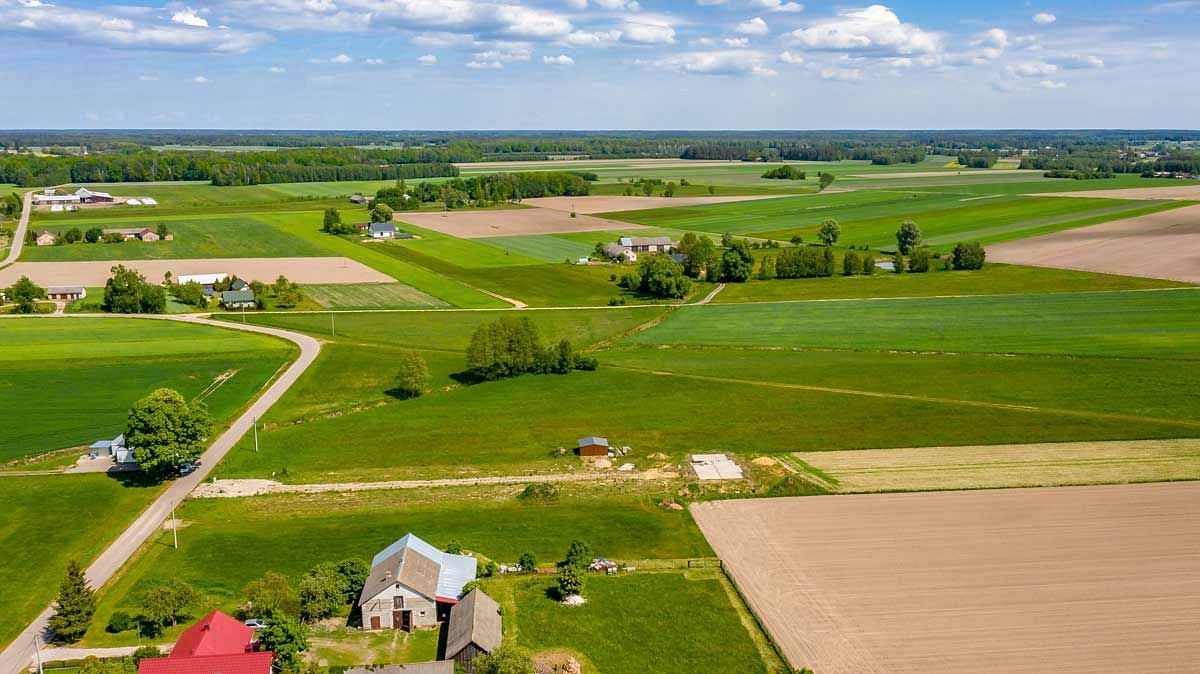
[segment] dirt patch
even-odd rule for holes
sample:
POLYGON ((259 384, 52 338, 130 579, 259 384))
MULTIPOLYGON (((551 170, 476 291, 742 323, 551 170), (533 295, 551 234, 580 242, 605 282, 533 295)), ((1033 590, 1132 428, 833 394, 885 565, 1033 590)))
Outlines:
POLYGON ((770 457, 760 457, 752 460, 751 463, 756 466, 763 467, 772 467, 778 465, 778 461, 770 457))
POLYGON ((383 282, 396 282, 391 277, 346 257, 299 257, 295 258, 235 258, 160 260, 51 262, 18 262, 0 271, 0 286, 7 286, 22 276, 27 276, 40 285, 81 285, 89 287, 102 286, 111 275, 111 268, 118 264, 138 270, 151 282, 158 283, 169 270, 173 275, 217 273, 234 274, 243 279, 273 282, 281 274, 294 282, 304 284, 329 284, 383 282))
POLYGON ((672 207, 714 204, 785 197, 795 195, 779 194, 775 195, 675 197, 615 196, 549 197, 524 199, 521 203, 531 206, 569 212, 573 210, 581 214, 589 214, 672 207))
POLYGON ((1068 269, 1200 283, 1200 206, 1189 206, 1171 210, 1009 242, 989 247, 986 254, 989 261, 1068 269))
POLYGON ((530 235, 610 230, 617 228, 622 230, 637 229, 642 226, 615 222, 583 214, 572 218, 567 211, 543 208, 461 211, 422 213, 404 213, 398 216, 402 221, 416 226, 461 238, 476 238, 498 236, 530 235))
POLYGON ((915 171, 911 172, 885 172, 865 174, 852 174, 847 177, 862 179, 873 179, 945 177, 971 176, 976 177, 1016 174, 1039 174, 1044 171, 1029 169, 976 169, 972 170, 915 171))
POLYGON ((1200 200, 1200 184, 1192 183, 1187 183, 1177 186, 1077 191, 1055 193, 1040 193, 1029 196, 1062 197, 1110 198, 1119 199, 1160 200, 1200 200))
MULTIPOLYGON (((269 494, 298 493, 354 492, 379 490, 420 489, 434 487, 454 487, 488 485, 520 485, 533 483, 588 482, 665 478, 676 474, 666 471, 622 472, 595 470, 587 470, 575 473, 563 473, 542 475, 496 476, 367 482, 287 484, 265 479, 216 479, 199 484, 190 495, 196 498, 237 498, 269 494)), ((607 459, 598 459, 591 465, 595 468, 611 468, 611 462, 607 459)))
POLYGON ((1036 662, 1038 672, 1141 671, 1192 671, 1200 660, 1200 585, 1195 574, 1195 551, 1200 549, 1200 521, 1194 514, 1200 483, 1161 484, 712 501, 692 506, 695 519, 754 610, 794 666, 807 666, 822 674, 894 672, 993 672, 998 662, 1036 662))

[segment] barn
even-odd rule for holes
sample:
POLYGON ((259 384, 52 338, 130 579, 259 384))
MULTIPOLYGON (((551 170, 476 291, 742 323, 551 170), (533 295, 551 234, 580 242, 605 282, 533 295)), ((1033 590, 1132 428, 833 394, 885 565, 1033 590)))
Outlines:
POLYGON ((398 540, 376 555, 372 562, 372 568, 359 599, 363 628, 369 630, 394 629, 411 630, 415 628, 432 627, 461 599, 463 586, 475 578, 477 561, 474 557, 443 552, 411 533, 398 540))
POLYGON ((578 452, 581 457, 608 457, 610 446, 608 441, 605 437, 589 436, 578 440, 578 452))
POLYGON ((491 652, 501 645, 502 637, 502 619, 498 603, 478 589, 474 589, 451 609, 445 649, 445 655, 448 660, 452 660, 469 674, 473 674, 473 660, 477 657, 491 652))

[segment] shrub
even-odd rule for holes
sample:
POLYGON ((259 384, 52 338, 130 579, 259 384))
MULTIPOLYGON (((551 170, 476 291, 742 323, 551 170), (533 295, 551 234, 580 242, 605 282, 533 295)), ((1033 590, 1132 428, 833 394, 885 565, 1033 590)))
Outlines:
POLYGON ((893 260, 894 266, 894 273, 900 274, 904 272, 904 257, 901 253, 897 252, 894 256, 893 260))
POLYGON ((929 271, 932 259, 930 253, 927 248, 919 247, 913 250, 908 263, 908 271, 915 273, 924 273, 929 271))
POLYGON ((538 561, 534 553, 527 551, 522 553, 517 562, 525 573, 536 573, 538 561))
POLYGON ((873 275, 875 268, 875 257, 869 253, 862 258, 862 273, 865 275, 873 275))
POLYGON ((106 627, 107 632, 115 634, 131 630, 136 628, 138 623, 135 617, 123 611, 117 611, 112 614, 106 627))
POLYGON ((845 254, 843 258, 843 275, 850 276, 863 273, 863 264, 861 259, 857 253, 850 251, 845 254))
POLYGON ((533 483, 526 486, 518 495, 518 500, 533 502, 551 502, 557 499, 559 495, 558 488, 549 483, 533 483))
POLYGON ((957 270, 976 270, 981 269, 984 265, 986 254, 985 250, 981 243, 977 242, 959 242, 955 247, 951 255, 952 267, 957 270))
POLYGON ((478 573, 479 577, 486 578, 492 577, 498 574, 499 569, 498 564, 494 561, 488 559, 480 568, 478 573))
POLYGON ((559 569, 557 581, 559 594, 563 598, 573 595, 582 595, 585 583, 585 578, 583 570, 579 567, 572 565, 566 565, 559 569))

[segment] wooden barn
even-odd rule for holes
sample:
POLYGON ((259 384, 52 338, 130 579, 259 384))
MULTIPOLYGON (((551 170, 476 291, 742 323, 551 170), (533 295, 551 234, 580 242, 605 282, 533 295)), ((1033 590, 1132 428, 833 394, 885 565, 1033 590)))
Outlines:
POLYGON ((610 449, 609 443, 606 438, 594 436, 589 436, 578 440, 578 452, 581 457, 607 457, 610 449))
POLYGON ((502 619, 498 603, 478 589, 474 589, 451 609, 446 642, 445 657, 465 669, 468 674, 473 674, 473 660, 498 648, 502 641, 502 619))

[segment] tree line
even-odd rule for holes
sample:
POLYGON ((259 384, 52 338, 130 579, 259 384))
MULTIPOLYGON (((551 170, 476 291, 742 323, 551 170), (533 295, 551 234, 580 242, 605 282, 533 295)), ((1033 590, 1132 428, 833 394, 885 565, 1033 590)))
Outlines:
POLYGON ((437 184, 423 182, 413 186, 402 180, 394 186, 378 190, 369 207, 374 208, 379 204, 384 204, 395 210, 418 210, 423 203, 442 203, 450 209, 474 205, 479 206, 490 205, 529 198, 552 196, 586 196, 590 189, 588 181, 579 174, 568 172, 514 172, 474 176, 464 179, 458 178, 437 184))
POLYGON ((468 372, 473 378, 483 381, 493 381, 525 374, 565 374, 573 370, 595 370, 598 364, 596 359, 577 353, 569 340, 563 339, 553 346, 543 345, 536 326, 526 317, 519 318, 506 316, 494 322, 481 325, 473 334, 468 347, 466 363, 468 372))

